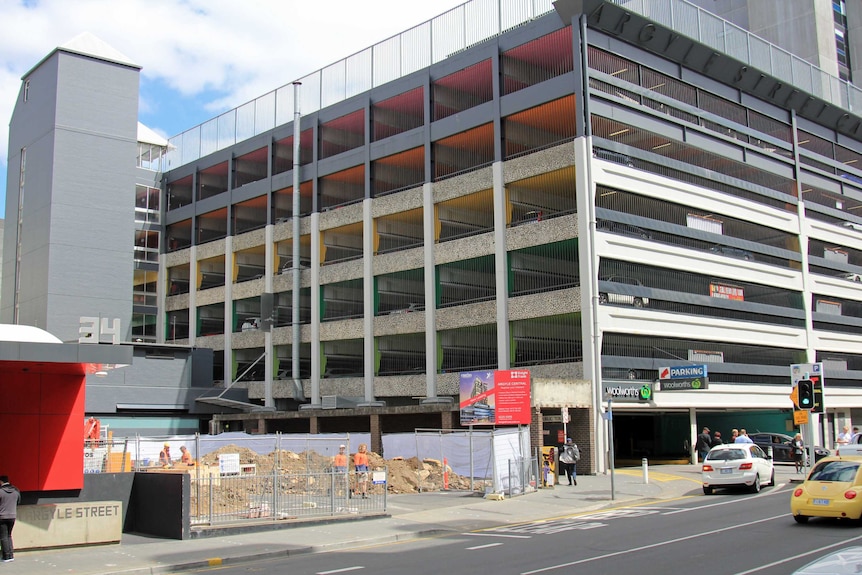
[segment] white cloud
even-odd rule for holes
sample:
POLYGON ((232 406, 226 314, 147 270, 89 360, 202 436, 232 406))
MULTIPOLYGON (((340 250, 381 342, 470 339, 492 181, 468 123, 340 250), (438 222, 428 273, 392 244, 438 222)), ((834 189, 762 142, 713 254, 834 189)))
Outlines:
MULTIPOLYGON (((152 130, 167 138, 231 109, 465 3, 461 0, 432 0, 424 2, 397 0, 227 0, 7 0, 0 0, 0 189, 0 219, 3 215, 8 148, 8 125, 20 87, 20 78, 53 50, 87 30, 142 66, 142 92, 139 102, 139 115, 152 130)), ((473 0, 469 10, 472 28, 484 28, 496 23, 481 16, 495 0, 473 0)))
MULTIPOLYGON (((0 123, 0 168, 5 172, 9 123, 22 76, 55 48, 87 30, 141 65, 144 78, 158 81, 188 97, 207 96, 204 106, 211 117, 225 109, 245 102, 462 4, 463 0, 442 0, 422 2, 400 0, 247 0, 242 2, 225 0, 0 0, 0 123)), ((150 96, 141 102, 142 110, 157 118, 172 103, 150 96)), ((155 131, 191 128, 153 125, 155 131)))

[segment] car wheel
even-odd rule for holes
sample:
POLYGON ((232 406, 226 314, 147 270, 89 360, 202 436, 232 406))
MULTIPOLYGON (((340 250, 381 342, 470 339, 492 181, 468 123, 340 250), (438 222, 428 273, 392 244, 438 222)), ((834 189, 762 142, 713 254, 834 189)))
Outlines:
POLYGON ((704 494, 709 495, 713 494, 714 490, 714 487, 704 486, 703 489, 704 494))
POLYGON ((796 522, 800 524, 804 524, 808 522, 809 517, 808 516, 800 515, 794 515, 793 517, 796 522))
POLYGON ((759 474, 755 476, 753 484, 750 486, 749 490, 753 493, 759 493, 761 489, 761 485, 760 481, 759 474))
POLYGON ((643 306, 643 300, 640 298, 635 298, 633 301, 633 306, 637 308, 642 308, 643 306))
POLYGON ((608 302, 608 298, 607 294, 603 293, 599 293, 599 303, 602 304, 607 304, 608 302))

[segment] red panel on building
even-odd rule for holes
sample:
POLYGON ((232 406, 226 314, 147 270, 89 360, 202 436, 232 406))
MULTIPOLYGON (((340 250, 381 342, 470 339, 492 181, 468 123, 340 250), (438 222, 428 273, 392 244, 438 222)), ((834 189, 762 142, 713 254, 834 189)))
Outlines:
MULTIPOLYGON (((0 367, 0 391, 3 399, 0 403, 0 411, 5 428, 12 431, 11 439, 0 445, 0 473, 8 474, 15 484, 23 491, 75 490, 83 488, 83 444, 81 436, 81 423, 84 418, 85 376, 81 373, 54 373, 63 369, 56 365, 47 372, 39 372, 45 366, 26 362, 9 362, 0 367)), ((78 364, 66 365, 67 372, 82 371, 78 364)))

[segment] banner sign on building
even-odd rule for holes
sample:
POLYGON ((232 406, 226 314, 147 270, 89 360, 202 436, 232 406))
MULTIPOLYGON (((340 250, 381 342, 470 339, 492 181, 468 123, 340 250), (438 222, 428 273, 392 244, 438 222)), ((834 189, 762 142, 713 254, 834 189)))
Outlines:
POLYGON ((459 382, 460 394, 460 420, 462 425, 508 425, 531 424, 531 382, 529 370, 513 369, 511 370, 493 370, 478 372, 465 372, 460 374, 459 382))
POLYGON ((608 383, 603 385, 603 398, 621 402, 635 402, 650 401, 652 398, 652 385, 648 383, 647 384, 639 383, 627 383, 619 382, 617 383, 608 383))
POLYGON ((662 367, 659 368, 659 382, 661 391, 680 391, 703 390, 708 389, 708 371, 706 363, 697 365, 680 366, 662 367))
POLYGON ((744 288, 739 286, 734 286, 726 284, 716 283, 710 283, 710 297, 740 301, 744 301, 744 288))

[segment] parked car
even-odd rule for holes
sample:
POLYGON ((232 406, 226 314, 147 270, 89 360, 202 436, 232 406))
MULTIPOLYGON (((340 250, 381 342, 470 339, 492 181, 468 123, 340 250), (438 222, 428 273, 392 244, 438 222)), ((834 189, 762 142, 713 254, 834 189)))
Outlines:
POLYGON ((862 461, 862 457, 854 456, 830 456, 817 462, 803 483, 794 490, 790 502, 791 512, 795 521, 799 523, 806 523, 810 517, 823 517, 859 520, 862 516, 862 461))
POLYGON ((854 434, 851 438, 848 444, 841 445, 837 445, 835 450, 834 455, 839 456, 847 456, 851 455, 858 456, 862 456, 862 434, 854 434))
POLYGON ((611 220, 599 220, 597 223, 597 229, 602 231, 635 237, 639 237, 643 239, 652 239, 652 236, 650 232, 644 229, 634 225, 618 222, 611 220))
MULTIPOLYGON (((600 292, 598 301, 602 304, 609 304, 607 303, 630 305, 636 307, 647 307, 650 300, 646 297, 608 292, 600 292)), ((629 277, 613 275, 602 279, 604 281, 613 282, 630 285, 640 286, 644 285, 638 279, 629 277)))
POLYGON ((401 308, 390 311, 388 315, 395 315, 420 311, 424 311, 424 305, 417 303, 411 303, 405 308, 401 308))
MULTIPOLYGON (((792 438, 790 435, 779 433, 758 432, 756 433, 749 433, 748 436, 765 451, 768 453, 770 447, 772 450, 773 461, 777 463, 780 462, 792 463, 794 460, 791 446, 792 438)), ((821 446, 814 446, 814 450, 815 462, 832 454, 829 450, 821 446)), ((810 448, 806 447, 808 458, 810 464, 810 448)))
POLYGON ((847 272, 840 275, 841 278, 850 281, 857 282, 862 282, 862 274, 854 272, 847 272))
POLYGON ((794 571, 792 575, 850 575, 862 572, 862 546, 852 546, 835 551, 817 559, 794 571))
POLYGON ((734 487, 746 487, 750 492, 758 493, 764 485, 775 485, 775 473, 772 459, 755 443, 735 443, 714 446, 708 453, 702 464, 702 476, 703 490, 705 494, 712 494, 715 488, 734 487))
POLYGON ((749 261, 751 261, 755 259, 753 254, 745 249, 729 246, 719 244, 715 244, 711 249, 712 252, 749 261))

